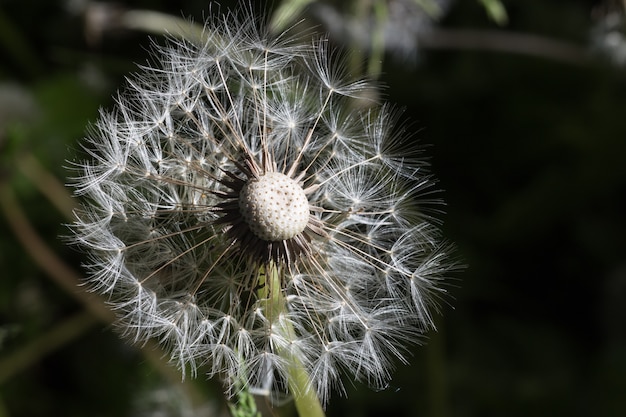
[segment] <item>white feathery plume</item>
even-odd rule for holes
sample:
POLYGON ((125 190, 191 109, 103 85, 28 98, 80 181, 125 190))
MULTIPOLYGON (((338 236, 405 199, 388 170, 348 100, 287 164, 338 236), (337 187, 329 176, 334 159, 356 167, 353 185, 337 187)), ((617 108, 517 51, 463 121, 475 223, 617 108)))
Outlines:
POLYGON ((242 22, 228 13, 206 24, 203 43, 170 39, 166 46, 155 46, 155 62, 132 77, 111 110, 102 112, 84 144, 89 160, 76 163, 75 191, 84 201, 73 225, 74 241, 88 253, 88 287, 106 296, 119 318, 118 327, 132 342, 159 341, 182 371, 196 374, 198 368, 224 381, 227 392, 242 386, 261 391, 299 395, 289 385, 290 369, 294 364, 308 374, 310 387, 325 401, 334 386, 340 390, 343 371, 378 388, 386 386, 395 360, 405 361, 406 345, 419 342, 422 333, 433 327, 431 312, 442 292, 441 281, 452 266, 446 246, 428 210, 433 182, 419 153, 403 145, 407 138, 391 107, 372 104, 368 110, 356 110, 352 102, 373 87, 363 81, 349 82, 334 63, 323 39, 304 46, 282 36, 273 38, 259 30, 252 18, 242 22))

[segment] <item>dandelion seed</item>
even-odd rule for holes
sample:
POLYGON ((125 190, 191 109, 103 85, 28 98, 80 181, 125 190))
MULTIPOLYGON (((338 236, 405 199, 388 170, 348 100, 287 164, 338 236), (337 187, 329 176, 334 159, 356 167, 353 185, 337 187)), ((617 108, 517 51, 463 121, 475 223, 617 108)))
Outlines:
POLYGON ((335 71, 323 39, 304 46, 286 39, 266 37, 251 20, 243 22, 228 14, 207 24, 205 43, 169 40, 167 46, 155 47, 156 63, 132 77, 111 111, 103 112, 84 143, 90 159, 76 164, 75 192, 84 199, 73 226, 74 239, 89 255, 88 280, 91 290, 104 294, 118 315, 121 332, 137 344, 154 338, 166 348, 174 364, 193 375, 200 369, 223 380, 228 393, 240 386, 275 395, 290 394, 290 366, 296 365, 310 377, 310 386, 324 402, 333 387, 341 390, 342 371, 379 388, 387 385, 395 361, 405 361, 406 345, 419 342, 421 333, 433 326, 431 311, 443 291, 439 283, 451 266, 438 230, 423 208, 433 183, 421 159, 400 145, 405 137, 390 106, 373 106, 365 112, 349 111, 351 101, 370 86, 363 81, 349 82, 335 71))

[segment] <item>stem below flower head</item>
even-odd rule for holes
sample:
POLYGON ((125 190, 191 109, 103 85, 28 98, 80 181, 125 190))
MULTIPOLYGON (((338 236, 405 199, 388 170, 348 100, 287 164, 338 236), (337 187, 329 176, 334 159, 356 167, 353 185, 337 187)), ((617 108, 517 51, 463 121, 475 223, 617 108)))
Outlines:
MULTIPOLYGON (((277 353, 282 357, 288 361, 288 382, 289 388, 293 395, 297 412, 300 417, 325 417, 324 411, 317 395, 311 384, 310 377, 301 362, 285 349, 279 349, 277 353)), ((285 309, 285 301, 281 287, 281 279, 280 272, 274 263, 259 269, 259 283, 261 287, 259 291, 259 297, 266 300, 265 311, 271 311, 274 318, 278 318, 285 309)), ((295 332, 290 322, 286 321, 282 328, 289 336, 292 341, 295 337, 295 332)))
POLYGON ((297 392, 294 396, 294 401, 299 417, 324 417, 325 414, 317 395, 309 386, 310 382, 309 376, 302 366, 297 363, 293 363, 289 368, 289 385, 291 390, 297 392))
POLYGON ((229 407, 232 417, 262 417, 261 413, 257 411, 256 404, 254 398, 249 391, 245 390, 239 390, 237 394, 237 399, 236 403, 229 403, 229 407))

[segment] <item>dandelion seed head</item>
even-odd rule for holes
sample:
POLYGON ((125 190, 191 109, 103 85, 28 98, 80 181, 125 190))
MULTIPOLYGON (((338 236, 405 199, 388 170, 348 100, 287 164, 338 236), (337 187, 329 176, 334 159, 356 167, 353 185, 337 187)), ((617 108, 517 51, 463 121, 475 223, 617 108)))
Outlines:
POLYGON ((395 361, 405 361, 407 346, 420 342, 422 333, 433 327, 432 314, 445 290, 441 282, 451 268, 449 249, 431 217, 423 209, 435 201, 425 197, 435 184, 422 159, 399 145, 407 136, 391 106, 371 104, 368 109, 353 106, 354 100, 373 87, 367 82, 350 80, 323 39, 301 44, 285 36, 266 36, 253 19, 239 20, 229 13, 208 21, 203 41, 173 40, 154 48, 154 61, 129 78, 111 110, 103 111, 84 141, 86 159, 75 163, 74 189, 83 202, 72 228, 74 242, 88 253, 86 264, 88 288, 105 296, 117 314, 120 332, 133 342, 159 341, 177 367, 193 376, 201 370, 211 377, 221 377, 229 394, 239 385, 278 397, 291 394, 289 366, 298 365, 310 376, 310 387, 325 401, 334 387, 342 393, 341 375, 345 372, 376 387, 387 385, 395 361))
POLYGON ((293 238, 304 230, 309 220, 309 207, 307 198, 301 186, 292 179, 281 173, 269 172, 246 183, 239 194, 239 206, 241 215, 252 232, 259 238, 266 241, 281 241, 293 238))

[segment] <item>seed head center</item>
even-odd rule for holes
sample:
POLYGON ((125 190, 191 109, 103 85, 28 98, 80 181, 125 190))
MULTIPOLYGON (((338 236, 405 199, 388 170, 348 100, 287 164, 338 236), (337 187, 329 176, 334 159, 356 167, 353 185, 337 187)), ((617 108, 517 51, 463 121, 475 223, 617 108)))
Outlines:
POLYGON ((254 235, 264 241, 280 241, 293 238, 306 228, 310 214, 308 200, 301 186, 295 181, 282 173, 274 172, 268 172, 261 176, 248 181, 241 190, 238 203, 241 215, 254 235))

